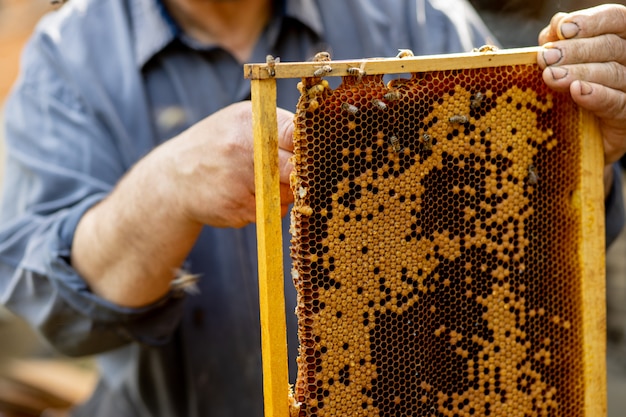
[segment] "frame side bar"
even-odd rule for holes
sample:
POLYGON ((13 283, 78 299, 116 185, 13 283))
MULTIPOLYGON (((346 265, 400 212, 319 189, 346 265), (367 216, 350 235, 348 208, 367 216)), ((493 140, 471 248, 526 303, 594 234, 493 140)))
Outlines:
POLYGON ((313 77, 314 72, 322 66, 328 65, 333 70, 324 76, 344 76, 351 75, 348 68, 358 68, 368 75, 383 74, 413 73, 440 70, 468 69, 499 66, 536 64, 539 47, 528 47, 498 51, 478 52, 398 58, 373 58, 357 60, 342 60, 323 62, 303 62, 275 63, 270 66, 266 63, 244 65, 244 77, 250 79, 291 78, 313 77))
POLYGON ((585 386, 585 417, 603 417, 607 415, 606 345, 605 238, 604 184, 601 173, 604 165, 604 158, 601 135, 597 119, 590 112, 580 109, 582 150, 581 167, 581 216, 582 231, 580 253, 583 271, 581 287, 583 337, 585 386))
POLYGON ((276 105, 276 81, 272 79, 251 81, 251 93, 253 113, 254 163, 258 252, 259 266, 259 292, 265 417, 289 417, 288 388, 288 357, 287 350, 283 260, 278 157, 278 135, 276 105))

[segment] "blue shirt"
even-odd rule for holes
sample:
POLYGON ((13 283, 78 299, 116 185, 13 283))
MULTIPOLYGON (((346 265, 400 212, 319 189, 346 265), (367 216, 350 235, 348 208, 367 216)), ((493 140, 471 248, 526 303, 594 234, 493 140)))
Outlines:
MULTIPOLYGON (((7 167, 0 231, 0 301, 30 322, 61 352, 71 355, 97 355, 102 376, 93 399, 74 413, 81 416, 259 416, 263 414, 255 232, 254 225, 240 229, 205 228, 185 264, 187 270, 202 275, 199 296, 172 293, 153 305, 139 309, 122 308, 95 296, 69 263, 75 225, 87 209, 107 196, 124 173, 150 150, 226 105, 250 98, 249 82, 243 78, 242 64, 217 45, 201 45, 181 33, 157 0, 74 0, 42 20, 24 52, 21 75, 6 107, 7 167)), ((274 15, 255 46, 250 62, 263 62, 268 53, 287 61, 307 61, 318 51, 327 50, 337 59, 396 55, 398 48, 410 48, 417 54, 460 52, 489 42, 487 32, 464 0, 289 0, 277 5, 274 15)), ((295 380, 295 291, 286 276, 291 382, 295 380)), ((295 80, 279 80, 278 106, 293 110, 298 97, 295 80)), ((283 241, 289 243, 288 228, 285 223, 283 241)), ((285 255, 285 271, 291 270, 285 255)))

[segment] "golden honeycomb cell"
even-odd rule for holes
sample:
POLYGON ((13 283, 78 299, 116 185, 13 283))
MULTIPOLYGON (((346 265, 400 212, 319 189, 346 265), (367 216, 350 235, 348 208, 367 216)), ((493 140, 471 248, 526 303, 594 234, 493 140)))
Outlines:
POLYGON ((426 416, 449 417, 482 416, 584 416, 583 322, 581 309, 580 216, 576 198, 580 185, 581 142, 579 112, 568 95, 547 90, 536 65, 514 65, 501 67, 413 73, 410 79, 396 79, 384 84, 382 75, 345 76, 338 88, 318 87, 320 78, 303 78, 296 118, 294 173, 291 180, 296 202, 292 214, 294 281, 298 294, 299 340, 298 376, 293 393, 299 416, 426 416))

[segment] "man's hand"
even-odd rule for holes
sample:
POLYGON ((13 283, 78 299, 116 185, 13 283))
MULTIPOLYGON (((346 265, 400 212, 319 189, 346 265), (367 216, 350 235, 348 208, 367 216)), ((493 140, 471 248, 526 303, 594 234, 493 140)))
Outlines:
MULTIPOLYGON (((241 227, 255 220, 255 201, 251 102, 244 102, 229 106, 201 121, 175 138, 156 148, 132 168, 107 198, 85 213, 78 225, 74 238, 72 252, 72 265, 89 284, 93 292, 116 304, 132 307, 146 306, 164 296, 169 290, 172 279, 193 246, 203 226, 228 227, 241 227)), ((279 131, 279 161, 283 215, 293 199, 289 186, 289 175, 292 168, 289 159, 292 154, 293 114, 280 108, 277 112, 279 131)))
POLYGON ((569 91, 574 101, 597 116, 600 122, 604 142, 605 162, 607 166, 620 159, 626 152, 626 7, 618 5, 604 5, 576 12, 556 14, 546 28, 539 34, 539 44, 545 47, 538 53, 538 64, 544 69, 543 78, 547 85, 559 91, 569 91))
MULTIPOLYGON (((255 201, 251 103, 243 102, 227 107, 198 123, 169 142, 162 146, 166 149, 161 150, 164 167, 171 177, 171 195, 179 200, 182 213, 191 220, 204 224, 219 227, 241 227, 255 221, 255 201)), ((286 215, 289 204, 293 202, 293 195, 289 186, 289 175, 293 167, 289 161, 293 150, 293 113, 278 108, 279 158, 282 214, 286 215)))

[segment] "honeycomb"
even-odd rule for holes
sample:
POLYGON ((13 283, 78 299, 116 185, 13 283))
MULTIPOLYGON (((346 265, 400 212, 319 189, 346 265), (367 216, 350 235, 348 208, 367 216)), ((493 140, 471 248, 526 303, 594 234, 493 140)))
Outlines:
POLYGON ((339 86, 334 89, 321 77, 302 78, 296 116, 294 168, 291 181, 295 202, 291 220, 293 276, 298 295, 299 356, 292 414, 302 416, 426 416, 449 417, 488 416, 582 416, 584 407, 583 346, 579 256, 581 221, 575 195, 579 192, 581 147, 579 110, 567 95, 550 91, 544 84, 537 65, 516 65, 491 68, 414 73, 385 83, 383 76, 356 74, 343 77, 339 86))

